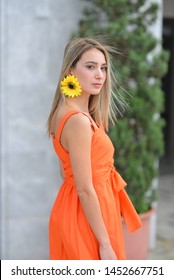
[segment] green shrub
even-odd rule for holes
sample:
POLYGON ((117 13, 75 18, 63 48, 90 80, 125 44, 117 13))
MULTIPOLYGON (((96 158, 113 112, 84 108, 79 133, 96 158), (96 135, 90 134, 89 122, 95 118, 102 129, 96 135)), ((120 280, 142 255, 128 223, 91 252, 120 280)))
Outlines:
POLYGON ((149 28, 156 20, 159 7, 156 3, 149 3, 147 6, 147 1, 143 0, 90 0, 90 8, 85 8, 82 19, 79 24, 79 30, 74 36, 94 36, 99 35, 107 40, 122 53, 117 58, 114 66, 116 70, 116 76, 118 81, 117 90, 126 100, 128 105, 124 113, 124 117, 118 116, 118 123, 110 128, 108 133, 112 141, 115 148, 115 166, 128 184, 127 191, 138 213, 142 213, 151 208, 152 202, 156 200, 156 191, 153 185, 153 180, 158 174, 158 163, 159 157, 163 154, 164 146, 163 133, 164 121, 160 115, 163 109, 164 103, 164 94, 161 88, 161 80, 167 70, 169 54, 161 48, 161 42, 150 32, 149 28))

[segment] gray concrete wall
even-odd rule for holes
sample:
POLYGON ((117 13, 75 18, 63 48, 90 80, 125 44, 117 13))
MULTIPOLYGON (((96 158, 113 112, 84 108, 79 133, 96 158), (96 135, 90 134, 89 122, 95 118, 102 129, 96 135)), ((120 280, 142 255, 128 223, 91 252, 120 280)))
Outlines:
POLYGON ((64 48, 72 33, 77 28, 82 9, 85 4, 84 1, 76 0, 1 0, 1 91, 0 96, 1 100, 1 156, 0 160, 1 170, 1 259, 49 259, 48 234, 48 224, 50 212, 61 181, 59 173, 58 161, 54 152, 51 141, 46 137, 46 122, 50 109, 57 83, 64 48))

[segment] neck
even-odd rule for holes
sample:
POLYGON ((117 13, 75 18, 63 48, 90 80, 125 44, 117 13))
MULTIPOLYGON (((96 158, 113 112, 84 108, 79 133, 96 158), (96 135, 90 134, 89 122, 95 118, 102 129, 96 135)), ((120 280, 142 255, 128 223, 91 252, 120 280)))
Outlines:
POLYGON ((77 109, 84 112, 89 113, 88 105, 89 101, 89 96, 85 97, 84 96, 80 96, 78 97, 70 98, 66 98, 65 103, 68 107, 70 107, 74 109, 77 109))

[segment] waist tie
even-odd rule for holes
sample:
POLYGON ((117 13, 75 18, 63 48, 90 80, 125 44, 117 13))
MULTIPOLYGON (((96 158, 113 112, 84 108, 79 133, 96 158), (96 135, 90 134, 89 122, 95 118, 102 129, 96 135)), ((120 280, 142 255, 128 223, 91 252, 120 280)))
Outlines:
POLYGON ((98 172, 95 170, 94 184, 97 183, 103 182, 105 180, 109 177, 111 181, 111 184, 115 199, 116 202, 119 201, 120 209, 120 211, 125 221, 127 227, 130 232, 132 232, 136 230, 140 227, 141 227, 142 223, 139 216, 136 211, 130 199, 125 190, 125 188, 127 184, 116 170, 114 166, 115 165, 109 164, 105 166, 100 166, 100 168, 98 172))
POLYGON ((136 230, 140 227, 141 227, 142 223, 139 216, 136 211, 131 201, 124 188, 127 184, 126 183, 122 178, 119 173, 114 169, 116 168, 112 168, 111 171, 111 177, 113 190, 115 197, 118 195, 120 206, 120 210, 123 217, 125 221, 127 227, 130 232, 132 232, 136 230))
MULTIPOLYGON (((120 210, 121 213, 125 221, 127 227, 130 232, 132 232, 136 230, 140 227, 141 227, 142 223, 139 216, 136 211, 130 199, 125 190, 125 188, 127 184, 116 170, 113 164, 107 164, 105 165, 97 166, 93 171, 93 185, 101 183, 109 178, 111 180, 111 184, 114 195, 116 201, 119 200, 120 210)), ((65 181, 72 185, 75 185, 75 183, 71 168, 67 168, 65 171, 65 181)))

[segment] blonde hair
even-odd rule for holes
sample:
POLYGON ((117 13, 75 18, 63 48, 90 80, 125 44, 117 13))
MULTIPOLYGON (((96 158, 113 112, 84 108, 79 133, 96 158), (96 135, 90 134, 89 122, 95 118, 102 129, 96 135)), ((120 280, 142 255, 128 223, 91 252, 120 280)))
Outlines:
POLYGON ((60 87, 60 83, 62 79, 68 75, 70 68, 75 67, 77 63, 85 52, 89 50, 94 48, 100 50, 104 55, 106 60, 107 68, 107 75, 106 80, 103 86, 99 95, 91 95, 89 99, 89 104, 88 108, 91 116, 97 124, 102 125, 108 131, 108 127, 109 119, 113 124, 116 120, 116 113, 118 108, 114 99, 124 108, 124 100, 115 94, 113 89, 114 87, 114 82, 117 83, 116 77, 111 64, 111 55, 118 53, 113 47, 103 44, 97 39, 91 38, 75 38, 68 43, 65 49, 61 72, 60 71, 60 76, 54 98, 52 105, 51 111, 48 119, 47 126, 48 134, 51 135, 51 124, 52 118, 56 109, 61 101, 65 101, 65 98, 61 91, 60 87))

